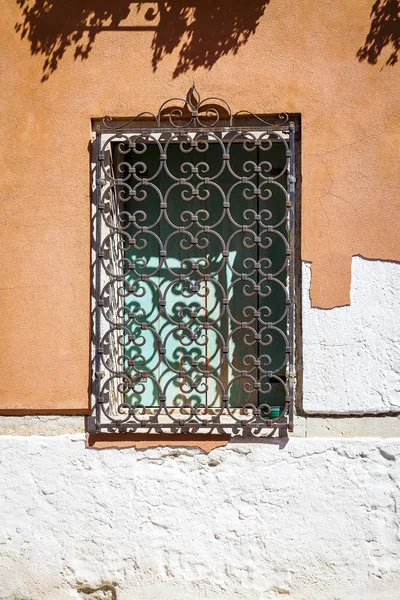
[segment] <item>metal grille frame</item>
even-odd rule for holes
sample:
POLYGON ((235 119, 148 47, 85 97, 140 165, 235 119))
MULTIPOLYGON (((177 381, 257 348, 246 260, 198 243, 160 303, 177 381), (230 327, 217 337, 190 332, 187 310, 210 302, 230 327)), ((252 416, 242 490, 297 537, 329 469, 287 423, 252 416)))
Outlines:
MULTIPOLYGON (((212 97, 202 101, 194 84, 185 98, 173 98, 164 102, 157 113, 146 112, 129 119, 107 117, 95 123, 94 159, 95 163, 93 182, 94 206, 93 348, 92 385, 93 411, 88 428, 90 432, 111 432, 225 433, 259 436, 265 429, 293 430, 293 412, 295 385, 295 192, 296 183, 295 144, 296 123, 285 113, 265 118, 245 110, 233 114, 226 101, 212 97), (171 184, 191 190, 192 198, 201 195, 201 182, 209 184, 210 180, 190 159, 190 152, 211 141, 220 145, 224 170, 228 168, 247 189, 247 194, 266 199, 265 187, 272 184, 283 186, 276 181, 283 176, 271 176, 272 165, 266 161, 249 165, 249 177, 238 177, 230 166, 230 154, 233 142, 266 148, 279 136, 286 148, 286 163, 284 168, 285 224, 285 236, 259 212, 249 225, 238 224, 230 215, 229 194, 223 193, 223 217, 231 220, 248 239, 248 247, 266 248, 269 233, 283 236, 286 247, 285 263, 278 273, 267 273, 260 259, 251 273, 236 273, 229 261, 229 254, 225 240, 221 240, 224 268, 230 269, 236 277, 249 282, 252 296, 262 293, 262 286, 276 280, 285 269, 285 301, 282 314, 285 330, 279 329, 279 322, 269 322, 259 310, 238 324, 233 317, 228 322, 248 331, 251 338, 249 348, 262 343, 261 338, 276 329, 285 339, 284 376, 278 374, 279 369, 268 371, 257 353, 248 355, 247 367, 240 370, 230 361, 228 340, 221 339, 221 360, 228 362, 234 380, 248 393, 258 392, 260 401, 232 407, 230 401, 232 382, 220 382, 219 370, 210 366, 204 356, 197 361, 188 355, 185 368, 174 369, 169 363, 174 383, 179 382, 180 396, 189 398, 172 406, 168 405, 165 385, 161 386, 154 371, 145 371, 140 353, 133 357, 126 352, 127 341, 141 347, 140 331, 153 331, 153 323, 143 322, 138 311, 129 312, 124 303, 128 294, 138 297, 143 292, 142 283, 151 280, 151 275, 144 273, 140 259, 130 262, 125 253, 131 247, 140 251, 143 236, 155 235, 151 227, 141 225, 141 216, 128 213, 123 205, 127 198, 136 198, 154 184, 154 177, 143 177, 145 166, 139 160, 147 144, 156 144, 159 151, 160 170, 168 170, 168 149, 172 139, 189 158, 180 177, 171 176, 171 184), (112 154, 116 144, 122 153, 128 150, 138 156, 137 163, 128 167, 128 177, 116 172, 112 154), (285 405, 278 416, 272 416, 268 396, 272 380, 284 387, 285 405), (190 394, 206 389, 210 380, 219 390, 219 405, 190 401, 190 394), (157 391, 155 404, 149 406, 140 401, 131 404, 125 399, 130 392, 140 397, 149 381, 157 391)), ((200 318, 198 310, 190 312, 190 321, 175 322, 167 312, 165 289, 157 288, 159 314, 171 322, 184 349, 186 338, 200 346, 214 328, 215 323, 200 318)), ((207 286, 216 278, 194 259, 186 259, 187 275, 177 274, 168 265, 168 249, 165 240, 159 239, 158 270, 163 265, 176 280, 187 282, 189 294, 199 294, 199 285, 207 286)), ((186 209, 188 197, 183 197, 180 225, 172 224, 175 232, 190 241, 181 247, 186 249, 201 247, 200 234, 211 235, 212 226, 201 224, 198 215, 186 209)), ((159 366, 166 360, 166 342, 154 331, 159 366)), ((158 190, 160 197, 160 218, 168 218, 168 204, 164 195, 158 190)), ((229 297, 223 289, 222 312, 229 320, 229 297)))

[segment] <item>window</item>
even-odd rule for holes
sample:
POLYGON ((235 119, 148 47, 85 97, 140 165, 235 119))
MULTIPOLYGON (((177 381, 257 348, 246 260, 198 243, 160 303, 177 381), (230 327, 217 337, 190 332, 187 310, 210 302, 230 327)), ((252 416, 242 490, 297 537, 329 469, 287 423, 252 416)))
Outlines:
POLYGON ((259 430, 266 427, 286 427, 292 423, 294 376, 294 194, 295 188, 294 125, 285 114, 270 122, 245 111, 233 115, 224 101, 213 98, 201 101, 194 86, 185 100, 164 103, 157 115, 145 113, 131 120, 104 119, 96 128, 95 300, 94 353, 94 431, 126 431, 149 430, 177 432, 259 430))

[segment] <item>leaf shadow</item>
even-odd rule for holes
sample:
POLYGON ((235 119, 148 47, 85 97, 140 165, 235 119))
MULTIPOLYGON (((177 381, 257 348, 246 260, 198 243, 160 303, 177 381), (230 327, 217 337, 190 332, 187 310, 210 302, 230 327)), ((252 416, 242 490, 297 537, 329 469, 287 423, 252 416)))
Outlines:
POLYGON ((32 0, 15 0, 21 11, 21 17, 15 25, 15 31, 30 44, 31 55, 38 55, 44 58, 41 82, 46 81, 58 67, 68 49, 73 50, 75 60, 87 60, 98 35, 103 31, 130 32, 153 31, 152 50, 152 67, 155 72, 163 58, 179 49, 178 60, 173 73, 174 78, 189 71, 193 71, 200 67, 211 69, 220 58, 228 54, 236 54, 255 32, 270 0, 253 0, 250 4, 240 0, 164 0, 156 2, 131 0, 32 0), (132 25, 132 19, 138 23, 132 25), (129 16, 129 24, 125 23, 129 16))
POLYGON ((367 60, 368 63, 375 65, 378 61, 380 55, 386 46, 392 46, 392 51, 385 64, 388 66, 394 66, 398 61, 398 57, 400 49, 400 5, 399 0, 376 0, 372 7, 370 15, 371 19, 370 30, 366 38, 364 45, 358 50, 357 55, 360 62, 367 60))

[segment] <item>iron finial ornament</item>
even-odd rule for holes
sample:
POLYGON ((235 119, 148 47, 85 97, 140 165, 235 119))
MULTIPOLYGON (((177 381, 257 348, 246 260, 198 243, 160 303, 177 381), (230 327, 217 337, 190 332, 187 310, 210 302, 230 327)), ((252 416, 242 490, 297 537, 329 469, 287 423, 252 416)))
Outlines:
POLYGON ((220 126, 227 126, 232 127, 241 125, 244 118, 253 119, 261 125, 269 127, 286 125, 289 119, 288 113, 280 113, 270 121, 248 110, 240 110, 234 113, 228 103, 222 98, 212 96, 202 99, 194 81, 185 98, 173 97, 163 102, 156 113, 145 111, 123 122, 119 119, 107 115, 102 120, 102 125, 105 129, 116 130, 124 130, 129 128, 134 122, 142 120, 153 124, 158 128, 162 127, 166 121, 174 128, 214 128, 220 126))

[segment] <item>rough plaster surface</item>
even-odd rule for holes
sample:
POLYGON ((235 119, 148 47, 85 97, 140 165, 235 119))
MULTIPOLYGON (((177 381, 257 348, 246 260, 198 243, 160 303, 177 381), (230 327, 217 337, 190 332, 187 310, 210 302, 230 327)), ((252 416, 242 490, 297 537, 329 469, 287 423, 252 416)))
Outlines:
POLYGON ((309 294, 311 269, 309 264, 303 263, 303 405, 305 411, 311 413, 357 413, 400 412, 400 263, 367 260, 354 256, 352 264, 351 305, 327 310, 311 308, 309 294))
POLYGON ((0 441, 1 517, 0 526, 0 598, 25 598, 35 600, 74 600, 92 598, 127 600, 169 600, 206 599, 274 600, 281 597, 293 600, 397 600, 400 583, 400 440, 284 440, 252 444, 232 443, 207 455, 194 449, 108 450, 86 450, 83 435, 46 437, 2 437, 0 441))
MULTIPOLYGON (((338 417, 325 417, 315 416, 305 417, 295 416, 294 423, 294 431, 289 437, 325 437, 366 438, 370 437, 379 438, 389 438, 398 437, 400 432, 400 415, 388 415, 349 417, 345 415, 338 417)), ((52 436, 79 433, 84 434, 85 430, 84 417, 66 416, 42 415, 40 416, 0 416, 0 435, 27 436, 52 436)), ((168 445, 176 447, 176 444, 164 442, 159 445, 168 445)), ((143 448, 143 444, 139 443, 136 447, 143 448)), ((205 451, 209 451, 209 445, 206 445, 205 451)), ((122 443, 119 447, 123 447, 122 443)))
MULTIPOLYGON (((390 42, 375 66, 356 57, 370 31, 373 0, 350 0, 340 3, 329 0, 273 0, 266 2, 263 16, 255 17, 246 2, 223 0, 216 2, 174 3, 175 10, 157 10, 157 5, 139 10, 137 2, 88 2, 47 3, 32 1, 20 3, 1 0, 2 17, 0 27, 3 44, 0 95, 2 110, 2 214, 0 242, 0 302, 2 309, 0 336, 0 408, 4 410, 85 410, 87 405, 90 305, 90 260, 89 143, 91 118, 106 115, 132 115, 157 108, 166 98, 185 95, 194 78, 202 96, 226 97, 234 110, 247 109, 257 113, 288 111, 302 114, 302 174, 302 258, 313 263, 312 297, 315 305, 329 307, 349 302, 351 255, 360 254, 373 258, 400 260, 400 247, 396 225, 399 220, 399 64, 385 67, 385 51, 392 52, 390 42), (193 55, 186 72, 175 78, 176 67, 188 47, 188 22, 193 18, 189 51, 193 55), (251 23, 254 33, 239 48, 234 42, 243 18, 251 23), (95 36, 91 51, 84 55, 81 36, 93 24, 95 36), (57 56, 55 72, 43 83, 43 65, 57 56), (162 59, 154 72, 154 52, 158 41, 162 59), (27 14, 28 30, 15 30, 27 14), (107 29, 114 17, 118 27, 107 29)), ((396 30, 395 15, 382 27, 396 30)))
POLYGON ((0 435, 59 435, 77 433, 83 433, 85 430, 85 418, 81 416, 69 415, 35 415, 13 416, 0 416, 0 435))

